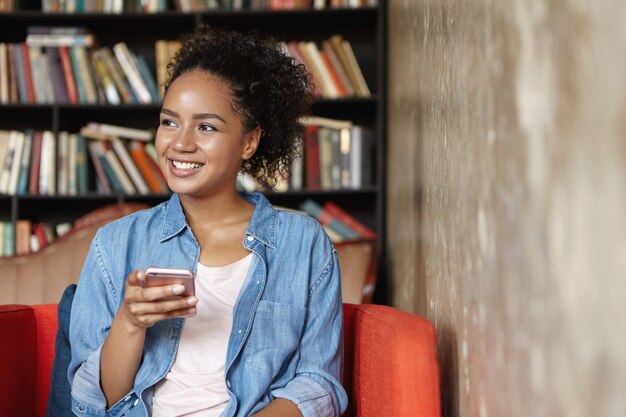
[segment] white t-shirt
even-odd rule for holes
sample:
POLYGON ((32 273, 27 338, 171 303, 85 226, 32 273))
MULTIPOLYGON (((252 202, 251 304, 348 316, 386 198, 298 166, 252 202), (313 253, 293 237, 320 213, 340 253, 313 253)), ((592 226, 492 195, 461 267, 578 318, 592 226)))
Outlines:
POLYGON ((249 269, 253 256, 251 252, 248 256, 232 264, 222 267, 208 267, 198 263, 195 282, 196 295, 198 299, 196 316, 186 318, 176 357, 170 370, 163 380, 155 385, 153 400, 153 417, 191 416, 196 417, 209 417, 218 416, 225 408, 229 399, 225 381, 225 364, 229 337, 231 332, 234 306, 249 269))

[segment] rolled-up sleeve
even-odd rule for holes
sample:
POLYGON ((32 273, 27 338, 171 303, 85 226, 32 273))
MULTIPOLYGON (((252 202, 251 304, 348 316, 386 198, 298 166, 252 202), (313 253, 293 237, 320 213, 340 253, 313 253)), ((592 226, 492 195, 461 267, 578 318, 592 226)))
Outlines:
POLYGON ((304 417, 315 417, 338 416, 347 408, 347 395, 341 384, 341 378, 343 358, 343 308, 341 295, 339 267, 336 251, 331 248, 330 260, 319 275, 312 281, 306 318, 300 345, 300 360, 298 364, 295 377, 283 387, 272 391, 272 396, 287 399, 296 404, 304 417))

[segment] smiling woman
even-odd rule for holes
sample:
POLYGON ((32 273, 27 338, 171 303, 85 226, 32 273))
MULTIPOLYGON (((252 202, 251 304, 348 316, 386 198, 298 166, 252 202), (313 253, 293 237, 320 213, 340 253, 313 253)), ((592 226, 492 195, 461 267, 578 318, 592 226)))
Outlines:
POLYGON ((251 34, 228 32, 203 26, 189 36, 169 66, 169 74, 156 137, 156 147, 160 166, 173 193, 169 201, 109 224, 98 231, 85 262, 73 303, 70 327, 72 358, 68 374, 72 389, 73 411, 79 415, 174 416, 338 416, 346 409, 347 395, 339 380, 342 367, 342 304, 337 253, 321 227, 312 217, 273 208, 261 193, 237 193, 236 176, 242 170, 268 185, 288 169, 304 132, 299 118, 309 114, 312 101, 307 70, 284 53, 279 43, 251 34), (145 286, 145 269, 150 266, 188 269, 194 272, 196 295, 183 297, 181 285, 145 286))

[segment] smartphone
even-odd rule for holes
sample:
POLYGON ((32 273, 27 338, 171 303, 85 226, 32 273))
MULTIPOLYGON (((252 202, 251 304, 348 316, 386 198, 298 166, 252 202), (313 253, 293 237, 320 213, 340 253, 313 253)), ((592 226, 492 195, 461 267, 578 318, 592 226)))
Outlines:
POLYGON ((146 268, 146 286, 149 287, 180 284, 184 286, 184 290, 182 294, 161 298, 164 299, 173 299, 182 296, 186 297, 195 295, 194 273, 190 270, 186 269, 151 267, 146 268))

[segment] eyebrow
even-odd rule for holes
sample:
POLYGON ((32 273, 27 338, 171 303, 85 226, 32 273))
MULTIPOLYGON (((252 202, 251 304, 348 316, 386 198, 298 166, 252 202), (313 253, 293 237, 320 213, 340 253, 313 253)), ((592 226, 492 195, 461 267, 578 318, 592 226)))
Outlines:
MULTIPOLYGON (((196 120, 211 119, 217 119, 223 122, 223 123, 227 123, 226 122, 222 117, 217 114, 213 113, 198 113, 192 115, 192 119, 196 120)), ((162 113, 175 117, 180 117, 180 115, 176 112, 162 107, 161 112, 162 113)))

